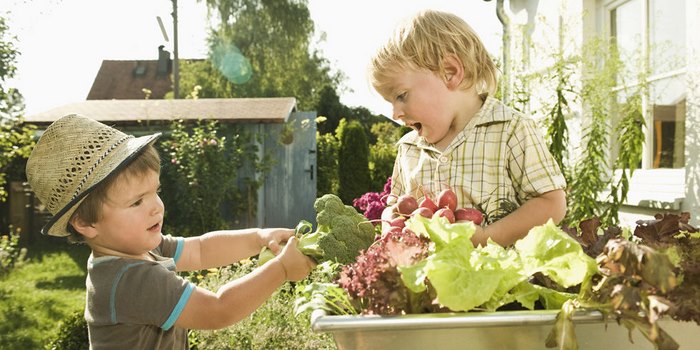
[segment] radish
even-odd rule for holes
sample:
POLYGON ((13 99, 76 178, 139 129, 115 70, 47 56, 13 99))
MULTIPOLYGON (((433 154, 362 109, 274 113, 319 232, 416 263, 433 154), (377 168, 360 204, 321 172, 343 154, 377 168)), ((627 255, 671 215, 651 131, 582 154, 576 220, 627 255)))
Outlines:
POLYGON ((418 204, 415 198, 407 193, 403 195, 399 196, 396 205, 397 205, 398 213, 408 215, 418 208, 418 204))
POLYGON ((382 227, 382 232, 386 232, 390 229, 391 225, 390 226, 391 221, 395 219, 399 215, 396 213, 396 209, 397 211, 396 205, 392 205, 387 207, 382 211, 381 217, 382 227))
POLYGON ((411 217, 412 216, 420 215, 427 218, 431 218, 433 216, 434 212, 434 210, 429 209, 431 208, 423 207, 419 207, 411 213, 411 217))
POLYGON ((437 204, 439 208, 448 208, 452 211, 456 210, 457 206, 457 197, 453 190, 449 189, 445 189, 438 194, 437 200, 438 200, 437 204))
POLYGON ((391 223, 389 223, 391 227, 396 227, 401 228, 405 227, 405 222, 406 218, 402 216, 399 216, 389 222, 391 223))
POLYGON ((420 207, 429 209, 433 213, 438 210, 438 207, 432 199, 430 199, 426 194, 425 197, 420 201, 419 206, 420 207))
POLYGON ((440 217, 445 217, 450 223, 454 223, 455 221, 455 216, 453 211, 448 208, 442 208, 440 209, 434 213, 433 218, 440 217))
POLYGON ((460 208, 454 211, 456 222, 465 221, 471 221, 476 225, 480 225, 483 221, 483 214, 479 210, 472 208, 460 208))

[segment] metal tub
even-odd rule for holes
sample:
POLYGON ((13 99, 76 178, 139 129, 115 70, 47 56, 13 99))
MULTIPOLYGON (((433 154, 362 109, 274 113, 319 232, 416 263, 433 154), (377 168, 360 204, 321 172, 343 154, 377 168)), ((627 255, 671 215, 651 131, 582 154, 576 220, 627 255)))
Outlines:
MULTIPOLYGON (((447 349, 473 349, 477 350, 514 349, 530 350, 535 349, 546 349, 545 341, 554 324, 558 310, 516 311, 504 311, 485 313, 463 313, 425 314, 398 316, 327 316, 323 310, 315 310, 311 317, 311 327, 316 332, 327 332, 332 334, 338 349, 370 349, 385 350, 426 349, 430 350, 447 349)), ((580 349, 654 349, 653 345, 637 329, 632 332, 632 343, 626 328, 612 321, 605 324, 601 313, 597 311, 579 311, 574 315, 575 329, 580 349)), ((670 334, 682 349, 700 349, 700 326, 692 322, 678 322, 664 319, 659 322, 660 327, 670 334)))

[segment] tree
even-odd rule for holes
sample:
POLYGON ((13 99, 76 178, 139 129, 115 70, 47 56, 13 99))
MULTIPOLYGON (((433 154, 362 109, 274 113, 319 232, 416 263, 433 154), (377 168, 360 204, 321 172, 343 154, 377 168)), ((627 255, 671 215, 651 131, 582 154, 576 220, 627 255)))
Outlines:
MULTIPOLYGON (((13 169, 17 169, 17 161, 27 158, 33 146, 32 136, 34 127, 29 125, 24 125, 19 117, 24 108, 23 98, 17 89, 6 87, 6 81, 14 76, 16 71, 15 60, 19 53, 15 47, 16 38, 9 35, 9 29, 4 18, 0 16, 0 202, 6 201, 7 193, 5 188, 7 181, 7 174, 13 169)), ((23 177, 24 172, 22 167, 21 173, 23 177)), ((12 171, 16 176, 17 171, 12 171)))
POLYGON ((5 87, 7 80, 14 77, 16 70, 15 61, 19 53, 15 46, 16 37, 9 35, 9 28, 4 17, 0 17, 0 121, 11 119, 15 119, 24 109, 24 104, 22 96, 17 89, 5 87))
MULTIPOLYGON (((334 133, 321 133, 317 131, 316 139, 317 157, 317 193, 322 194, 332 193, 337 195, 338 191, 338 159, 339 141, 334 133)), ((317 117, 317 120, 322 119, 317 117)))
POLYGON ((340 99, 335 89, 329 86, 324 86, 320 93, 318 101, 315 105, 317 114, 326 118, 324 122, 317 125, 319 134, 333 134, 338 127, 340 120, 345 116, 349 115, 349 109, 339 101, 340 99))
POLYGON ((163 200, 167 209, 166 220, 175 230, 177 234, 189 236, 234 226, 236 218, 255 207, 245 199, 249 193, 254 193, 258 186, 243 174, 246 167, 259 165, 256 145, 250 141, 251 135, 235 126, 224 126, 213 120, 200 121, 193 123, 177 121, 172 122, 169 135, 160 143, 162 149, 161 154, 167 155, 163 166, 161 179, 164 192, 163 200), (238 188, 239 181, 247 183, 249 192, 242 191, 238 188))
POLYGON ((370 190, 371 182, 369 167, 369 145, 367 136, 364 127, 356 120, 346 122, 344 118, 339 125, 338 138, 340 141, 340 147, 338 153, 338 168, 339 184, 338 195, 344 203, 352 203, 353 199, 358 198, 370 190))
POLYGON ((388 121, 383 121, 372 125, 371 132, 376 141, 369 146, 369 169, 371 177, 371 191, 381 192, 387 180, 392 174, 397 152, 396 142, 411 128, 400 126, 388 121))
POLYGON ((182 70, 183 78, 181 82, 184 91, 198 85, 202 86, 199 97, 272 97, 291 96, 297 98, 299 108, 303 110, 311 110, 324 87, 336 88, 342 78, 341 74, 331 72, 330 63, 310 44, 315 30, 305 0, 205 0, 210 11, 219 17, 218 28, 213 28, 209 39, 210 57, 208 62, 184 65, 182 70), (196 80, 184 77, 189 74, 204 78, 196 80), (195 68, 191 74, 188 68, 195 68), (211 84, 216 87, 204 87, 211 84))

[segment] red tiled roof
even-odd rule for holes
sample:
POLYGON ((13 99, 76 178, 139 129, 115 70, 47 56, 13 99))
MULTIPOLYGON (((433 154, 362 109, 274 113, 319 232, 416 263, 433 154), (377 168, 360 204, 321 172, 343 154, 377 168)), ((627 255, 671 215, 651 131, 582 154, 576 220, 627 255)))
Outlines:
POLYGON ((144 99, 146 96, 143 89, 151 90, 150 99, 163 99, 166 93, 172 90, 172 86, 170 70, 164 73, 158 74, 157 70, 158 60, 103 60, 102 64, 96 76, 92 86, 88 94, 87 100, 124 99, 144 99))
POLYGON ((296 99, 292 97, 280 97, 276 98, 233 98, 211 99, 180 99, 154 100, 150 99, 126 100, 92 100, 68 104, 40 113, 24 117, 25 122, 37 124, 48 124, 63 116, 74 113, 81 114, 99 121, 120 124, 127 124, 136 122, 159 121, 213 119, 230 123, 281 123, 286 122, 291 112, 296 111, 296 99))

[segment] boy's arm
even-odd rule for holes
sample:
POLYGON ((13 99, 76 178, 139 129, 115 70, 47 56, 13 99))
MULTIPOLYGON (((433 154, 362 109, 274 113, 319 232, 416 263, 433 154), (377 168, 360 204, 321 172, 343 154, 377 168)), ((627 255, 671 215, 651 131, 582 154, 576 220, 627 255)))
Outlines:
POLYGON ((519 239, 525 237, 531 228, 544 224, 551 218, 555 223, 559 223, 564 217, 566 213, 566 196, 564 190, 559 189, 544 193, 527 201, 519 208, 505 217, 487 226, 483 229, 477 226, 477 230, 472 238, 472 242, 476 245, 486 245, 487 238, 490 238, 501 246, 509 246, 519 239))
POLYGON ((298 281, 306 277, 314 266, 313 262, 296 248, 299 241, 295 238, 291 238, 280 254, 267 263, 244 276, 231 281, 224 285, 215 293, 199 287, 195 288, 181 313, 175 322, 176 327, 191 329, 219 329, 233 324, 248 316, 268 299, 276 289, 280 287, 286 280, 298 281))
POLYGON ((268 247, 275 253, 279 252, 281 243, 293 236, 294 231, 290 229, 261 229, 253 228, 249 229, 215 231, 196 237, 186 238, 183 247, 181 257, 176 263, 177 271, 186 271, 199 270, 228 265, 259 253, 263 247, 268 247))

